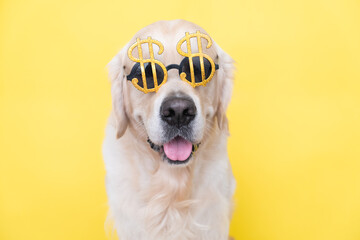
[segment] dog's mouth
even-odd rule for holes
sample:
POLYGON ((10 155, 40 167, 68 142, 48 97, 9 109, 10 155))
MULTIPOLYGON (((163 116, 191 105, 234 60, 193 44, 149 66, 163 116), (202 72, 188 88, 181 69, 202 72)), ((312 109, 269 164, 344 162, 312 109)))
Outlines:
POLYGON ((149 142, 151 148, 156 151, 162 154, 164 160, 165 160, 171 164, 186 164, 191 158, 193 154, 197 149, 199 146, 199 144, 194 144, 188 140, 180 136, 176 136, 176 137, 165 143, 162 146, 154 144, 149 138, 148 140, 148 144, 149 142))

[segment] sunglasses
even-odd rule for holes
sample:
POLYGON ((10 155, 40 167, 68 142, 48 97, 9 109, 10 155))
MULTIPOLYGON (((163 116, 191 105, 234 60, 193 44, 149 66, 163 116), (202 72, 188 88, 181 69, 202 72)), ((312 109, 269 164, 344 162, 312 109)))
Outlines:
POLYGON ((219 69, 219 65, 214 63, 214 61, 207 55, 202 52, 202 48, 200 38, 206 38, 208 41, 207 49, 212 45, 210 37, 197 31, 196 33, 190 34, 186 33, 185 37, 179 41, 177 47, 178 53, 186 57, 181 61, 180 65, 175 64, 171 64, 165 67, 160 61, 154 59, 153 47, 152 44, 155 44, 159 46, 159 54, 163 53, 163 47, 160 42, 149 37, 144 40, 137 39, 137 42, 130 47, 128 51, 128 55, 130 59, 137 62, 133 67, 129 75, 127 75, 127 80, 131 81, 136 88, 144 93, 155 92, 167 81, 167 72, 172 69, 177 69, 180 77, 184 81, 195 87, 202 85, 204 86, 211 80, 215 73, 215 71, 219 69), (199 53, 191 53, 190 38, 197 37, 198 39, 198 45, 199 53), (142 50, 141 45, 145 43, 149 44, 150 59, 142 59, 142 50), (185 41, 187 41, 187 46, 188 52, 186 53, 181 50, 181 44, 185 41), (132 56, 132 51, 136 46, 139 54, 139 59, 132 56))
MULTIPOLYGON (((192 57, 192 63, 194 75, 194 82, 200 84, 198 85, 203 85, 203 80, 208 79, 212 71, 213 67, 208 59, 204 58, 203 61, 203 68, 201 65, 200 57, 192 57), (203 79, 202 74, 202 68, 204 72, 205 79, 203 79)), ((151 63, 147 62, 148 63, 144 63, 144 68, 146 81, 146 85, 149 90, 154 89, 155 85, 155 81, 154 76, 156 76, 156 80, 158 85, 162 85, 165 76, 163 68, 159 64, 155 63, 155 75, 151 63)), ((186 57, 181 61, 180 65, 175 64, 171 64, 166 67, 166 71, 173 69, 178 69, 179 76, 185 76, 184 78, 187 82, 192 83, 190 62, 188 57, 186 57)), ((142 79, 142 72, 140 63, 136 63, 133 67, 129 75, 127 76, 127 80, 131 81, 135 78, 136 80, 142 79)), ((144 86, 143 81, 137 81, 137 83, 142 89, 144 86)), ((219 64, 215 64, 215 70, 219 69, 219 64)))

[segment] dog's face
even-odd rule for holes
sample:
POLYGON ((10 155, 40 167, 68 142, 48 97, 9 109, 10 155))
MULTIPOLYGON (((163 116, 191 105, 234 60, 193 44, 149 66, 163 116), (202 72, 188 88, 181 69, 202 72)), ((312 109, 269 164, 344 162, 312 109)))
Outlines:
MULTIPOLYGON (((203 53, 207 54, 219 67, 209 82, 204 86, 193 87, 188 82, 181 80, 178 69, 168 69, 167 74, 167 81, 155 92, 145 93, 136 88, 131 81, 127 80, 127 76, 131 73, 136 63, 128 57, 128 48, 139 39, 146 39, 150 37, 162 43, 164 47, 164 51, 160 55, 158 46, 153 45, 154 58, 166 66, 173 64, 180 64, 184 58, 177 50, 177 43, 185 36, 185 32, 194 33, 198 31, 206 33, 203 29, 192 23, 180 20, 174 21, 164 21, 155 23, 139 31, 109 64, 109 70, 112 83, 113 106, 117 122, 117 137, 121 137, 127 128, 131 129, 141 141, 148 141, 150 145, 162 158, 170 163, 184 166, 191 160, 193 152, 202 142, 206 141, 206 137, 215 127, 227 131, 227 124, 225 113, 231 95, 233 62, 230 57, 213 42, 212 47, 206 48, 208 43, 206 39, 200 39, 203 53)), ((141 45, 143 59, 150 59, 149 43, 141 45)), ((199 44, 196 38, 191 38, 190 43, 192 53, 199 53, 199 44)), ((134 48, 131 54, 136 58, 140 58, 138 48, 134 48)), ((185 43, 181 48, 186 52, 187 44, 185 43)))

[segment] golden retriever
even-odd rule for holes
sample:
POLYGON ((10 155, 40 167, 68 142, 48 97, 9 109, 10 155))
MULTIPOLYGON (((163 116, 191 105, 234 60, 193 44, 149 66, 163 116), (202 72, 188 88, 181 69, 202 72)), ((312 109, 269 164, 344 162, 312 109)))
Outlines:
MULTIPOLYGON (((235 188, 235 182, 227 152, 228 123, 225 113, 231 97, 233 81, 233 61, 209 36, 201 27, 190 22, 182 20, 156 22, 140 30, 130 41, 111 61, 108 65, 112 88, 113 107, 106 129, 106 134, 103 146, 103 153, 106 170, 106 186, 109 204, 109 218, 113 219, 115 228, 120 240, 227 240, 232 209, 232 198, 235 188), (145 85, 141 78, 143 75, 147 81, 156 78, 160 87, 155 91, 147 93, 142 92, 145 85), (187 79, 195 76, 197 82, 209 77, 213 71, 212 79, 204 85, 193 87, 191 83, 181 78, 181 71, 187 73, 187 79), (153 58, 157 60, 156 64, 149 63, 144 67, 133 59, 151 59, 151 50, 154 54, 153 58), (184 57, 184 53, 190 54, 189 49, 192 55, 201 51, 208 57, 198 58, 184 57), (136 43, 150 38, 159 42, 157 44, 141 43, 141 50, 136 43), (195 37, 185 41, 186 33, 202 33, 201 37, 195 37), (188 70, 193 61, 194 71, 188 70), (153 76, 155 70, 157 77, 153 76)), ((155 84, 154 80, 146 83, 148 88, 155 84)))

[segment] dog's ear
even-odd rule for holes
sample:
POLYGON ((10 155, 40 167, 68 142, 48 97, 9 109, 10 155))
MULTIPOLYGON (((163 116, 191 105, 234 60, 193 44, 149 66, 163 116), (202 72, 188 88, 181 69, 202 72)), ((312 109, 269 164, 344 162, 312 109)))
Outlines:
POLYGON ((219 129, 228 131, 228 123, 226 115, 226 111, 231 98, 233 85, 233 81, 234 75, 233 77, 235 67, 234 66, 234 62, 232 58, 217 45, 216 44, 217 49, 219 69, 217 71, 217 80, 218 84, 217 86, 218 104, 216 112, 216 115, 219 129))
POLYGON ((125 77, 124 68, 124 55, 126 51, 123 49, 109 62, 107 66, 109 71, 109 77, 111 81, 111 90, 113 102, 113 108, 116 120, 116 137, 119 138, 125 133, 128 123, 128 118, 126 114, 125 106, 124 93, 124 86, 126 81, 125 77))

